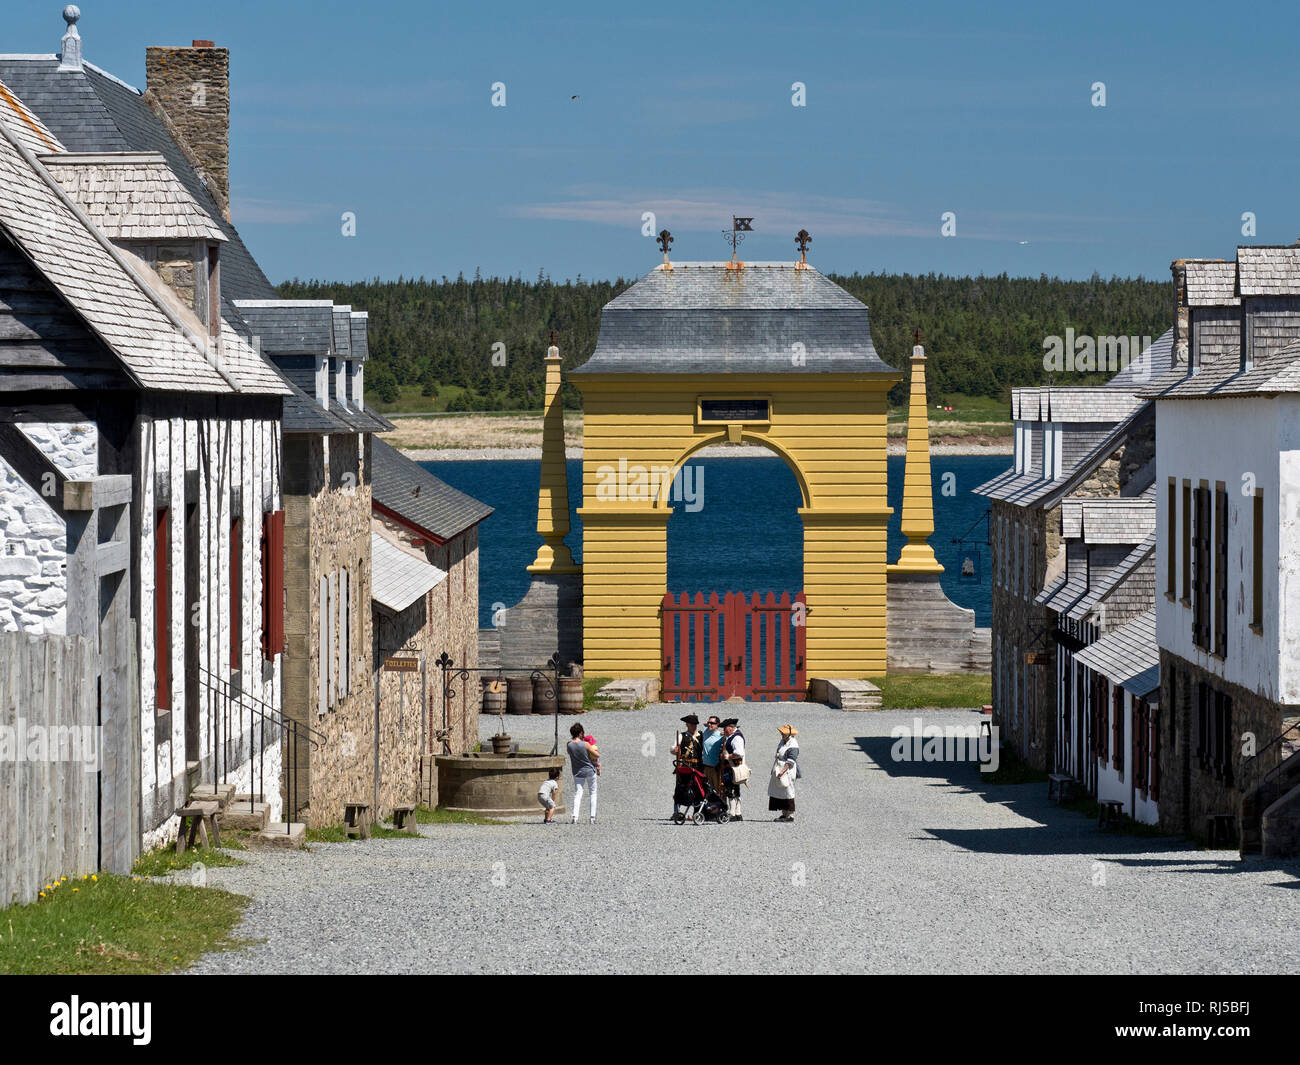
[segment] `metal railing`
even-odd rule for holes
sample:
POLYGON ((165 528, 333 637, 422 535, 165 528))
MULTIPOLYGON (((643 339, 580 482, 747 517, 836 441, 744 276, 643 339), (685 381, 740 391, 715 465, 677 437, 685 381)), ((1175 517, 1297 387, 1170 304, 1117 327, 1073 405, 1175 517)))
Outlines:
POLYGON ((299 796, 298 767, 299 743, 304 742, 311 748, 318 748, 326 742, 326 736, 306 724, 287 717, 272 705, 244 691, 235 691, 226 679, 201 666, 201 683, 221 700, 220 713, 209 714, 209 748, 212 753, 212 779, 214 791, 223 783, 227 783, 232 771, 232 761, 238 764, 238 745, 242 735, 235 725, 235 714, 247 709, 253 717, 249 735, 256 731, 255 750, 250 750, 250 814, 254 809, 259 793, 265 801, 265 773, 264 760, 268 727, 274 730, 271 739, 281 741, 281 762, 285 785, 286 833, 306 804, 299 796))
MULTIPOLYGON (((458 680, 463 683, 469 680, 471 674, 493 675, 502 680, 507 673, 519 674, 527 672, 532 681, 542 680, 549 685, 544 697, 549 701, 557 698, 559 690, 559 674, 561 667, 561 659, 558 652, 553 654, 544 667, 513 667, 502 665, 494 667, 457 667, 448 653, 444 651, 434 664, 441 669, 443 681, 443 728, 434 734, 443 742, 443 755, 452 755, 450 744, 449 705, 458 695, 454 685, 458 680)), ((555 735, 552 755, 558 754, 559 732, 559 713, 555 717, 555 735)))

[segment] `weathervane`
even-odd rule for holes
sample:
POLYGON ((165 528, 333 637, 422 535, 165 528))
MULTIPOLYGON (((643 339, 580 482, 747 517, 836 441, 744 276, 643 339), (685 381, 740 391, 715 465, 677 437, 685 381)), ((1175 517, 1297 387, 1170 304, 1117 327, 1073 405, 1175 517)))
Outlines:
POLYGON ((801 229, 795 237, 795 242, 801 253, 800 266, 806 266, 806 254, 808 245, 812 243, 812 238, 806 229, 801 229))
POLYGON ((553 328, 549 332, 550 347, 554 348, 558 348, 558 332, 553 328))
POLYGON ((752 217, 744 218, 733 216, 733 225, 731 229, 722 231, 725 240, 729 241, 733 248, 732 262, 736 261, 738 245, 743 241, 745 232, 752 232, 752 217))
POLYGON ((665 267, 670 267, 669 256, 669 246, 673 243, 674 239, 669 231, 665 228, 658 233, 657 243, 663 254, 663 263, 665 267))

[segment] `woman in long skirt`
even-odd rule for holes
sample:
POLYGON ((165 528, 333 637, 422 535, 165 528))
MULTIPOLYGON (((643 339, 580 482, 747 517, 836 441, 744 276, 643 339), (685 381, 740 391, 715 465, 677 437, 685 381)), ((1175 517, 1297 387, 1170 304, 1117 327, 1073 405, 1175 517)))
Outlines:
POLYGON ((770 811, 780 811, 776 821, 792 822, 795 809, 795 783, 799 773, 797 761, 799 750, 797 738, 798 730, 792 725, 787 724, 779 727, 778 731, 782 737, 776 752, 768 790, 770 811))

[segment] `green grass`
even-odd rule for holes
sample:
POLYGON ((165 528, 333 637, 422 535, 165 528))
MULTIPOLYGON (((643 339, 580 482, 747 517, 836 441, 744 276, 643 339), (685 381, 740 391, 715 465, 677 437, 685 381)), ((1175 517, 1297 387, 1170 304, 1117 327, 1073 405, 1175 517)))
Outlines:
POLYGON ((582 679, 583 695, 583 711, 598 709, 596 697, 599 689, 610 683, 613 678, 601 676, 588 676, 584 675, 582 679))
MULTIPOLYGON (((984 396, 967 396, 955 393, 937 395, 932 392, 929 397, 928 417, 930 421, 992 423, 1003 423, 1010 432, 1011 426, 1009 401, 1003 399, 984 396), (939 403, 954 408, 951 412, 937 409, 939 403)), ((905 420, 908 412, 907 405, 891 408, 888 415, 891 420, 905 420)))
POLYGON ((983 674, 894 674, 886 676, 865 678, 881 688, 883 710, 932 708, 975 708, 991 703, 991 676, 983 674))
MULTIPOLYGON (((421 384, 399 386, 399 398, 391 403, 384 403, 375 392, 368 389, 365 396, 366 405, 384 414, 397 413, 407 413, 414 414, 446 411, 452 400, 464 393, 467 389, 457 385, 437 385, 438 396, 431 398, 423 395, 421 384)), ((458 413, 479 413, 489 416, 495 414, 506 416, 517 416, 521 414, 534 413, 541 419, 542 412, 540 407, 534 411, 516 410, 458 413)))
POLYGON ((502 820, 483 817, 459 811, 452 811, 441 808, 431 808, 423 804, 416 807, 416 819, 419 824, 462 824, 485 825, 500 825, 510 823, 502 820))
POLYGON ((230 936, 249 899, 219 890, 104 874, 92 878, 64 880, 29 905, 0 910, 0 974, 160 974, 189 966, 207 951, 234 949, 246 944, 230 936))
POLYGON ((148 876, 159 877, 178 870, 190 869, 197 862, 209 867, 234 866, 243 864, 239 859, 225 852, 229 849, 245 849, 242 844, 223 835, 223 848, 189 848, 181 855, 177 855, 173 847, 163 847, 142 854, 133 865, 133 875, 141 877, 148 876))

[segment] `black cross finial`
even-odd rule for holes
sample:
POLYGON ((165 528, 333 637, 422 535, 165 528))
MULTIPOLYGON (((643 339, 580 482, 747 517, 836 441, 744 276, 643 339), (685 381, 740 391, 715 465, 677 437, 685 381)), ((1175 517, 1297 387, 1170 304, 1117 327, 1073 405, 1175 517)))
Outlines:
POLYGON ((918 347, 922 345, 923 335, 921 330, 918 326, 914 331, 914 346, 918 347))
POLYGON ((812 238, 806 229, 801 229, 795 237, 795 242, 799 249, 801 254, 801 261, 806 261, 806 254, 808 246, 812 243, 812 238))
POLYGON ((549 335, 550 339, 550 347, 558 347, 558 334, 556 330, 552 328, 549 335))
POLYGON ((669 251, 669 246, 675 241, 669 230, 665 229, 661 230, 657 237, 657 244, 664 255, 666 261, 669 251))

